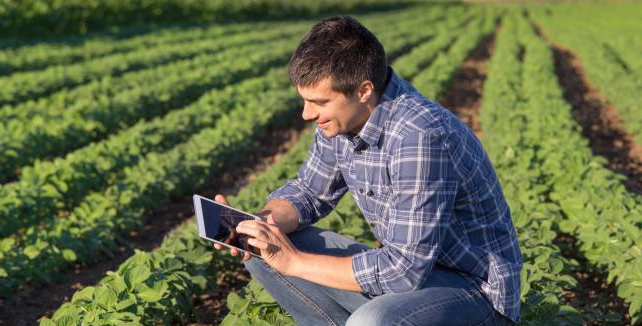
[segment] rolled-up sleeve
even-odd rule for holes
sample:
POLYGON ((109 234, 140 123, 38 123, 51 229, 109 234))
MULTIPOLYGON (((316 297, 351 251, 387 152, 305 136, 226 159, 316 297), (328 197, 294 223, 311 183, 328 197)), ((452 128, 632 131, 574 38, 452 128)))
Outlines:
POLYGON ((357 281, 365 292, 374 295, 405 292, 419 288, 430 272, 439 254, 444 236, 451 219, 457 187, 457 180, 448 151, 447 137, 441 134, 422 131, 415 131, 401 137, 392 150, 389 169, 392 188, 388 218, 388 231, 385 239, 381 239, 383 247, 367 251, 354 255, 352 259, 352 267, 357 281))
POLYGON ((314 223, 331 212, 348 189, 337 162, 331 140, 322 135, 321 131, 317 127, 309 152, 309 157, 297 172, 297 179, 287 181, 285 185, 271 193, 268 200, 280 198, 289 201, 295 208, 298 214, 299 224, 299 229, 310 224, 314 223))

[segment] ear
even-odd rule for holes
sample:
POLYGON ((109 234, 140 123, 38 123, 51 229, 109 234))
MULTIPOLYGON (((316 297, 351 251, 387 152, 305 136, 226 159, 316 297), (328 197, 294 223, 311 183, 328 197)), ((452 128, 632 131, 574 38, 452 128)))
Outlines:
POLYGON ((357 95, 361 103, 366 103, 374 94, 374 86, 372 82, 368 80, 364 80, 360 85, 357 90, 357 95))

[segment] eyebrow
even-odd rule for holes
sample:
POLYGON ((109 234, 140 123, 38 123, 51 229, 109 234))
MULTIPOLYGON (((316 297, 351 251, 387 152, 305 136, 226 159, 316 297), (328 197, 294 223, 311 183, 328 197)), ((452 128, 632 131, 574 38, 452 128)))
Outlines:
POLYGON ((313 98, 309 99, 303 98, 302 96, 300 97, 307 101, 317 103, 326 103, 330 101, 330 99, 324 98, 313 98))

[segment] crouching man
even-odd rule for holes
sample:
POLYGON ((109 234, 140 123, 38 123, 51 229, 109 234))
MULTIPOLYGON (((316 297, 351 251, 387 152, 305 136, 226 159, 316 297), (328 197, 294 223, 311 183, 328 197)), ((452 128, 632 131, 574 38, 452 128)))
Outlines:
MULTIPOLYGON (((300 43, 288 65, 290 79, 304 102, 302 118, 318 123, 308 159, 301 167, 297 177, 272 193, 262 212, 266 221, 242 221, 235 231, 251 237, 249 244, 259 249, 263 260, 244 257, 247 269, 300 325, 387 325, 508 325, 519 321, 521 256, 511 215, 496 175, 484 149, 471 130, 445 108, 421 95, 388 66, 384 50, 376 37, 352 17, 331 17, 316 24, 300 43), (310 225, 329 214, 347 191, 351 193, 382 247, 372 249, 349 238, 310 225)), ((226 203, 224 196, 216 195, 217 202, 226 203)))

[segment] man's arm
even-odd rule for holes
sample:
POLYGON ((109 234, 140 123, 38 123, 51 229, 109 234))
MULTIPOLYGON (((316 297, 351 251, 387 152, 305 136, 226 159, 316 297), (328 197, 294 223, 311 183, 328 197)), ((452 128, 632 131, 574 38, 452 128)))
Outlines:
MULTIPOLYGON (((335 156, 334 148, 331 139, 325 137, 318 128, 310 146, 308 158, 298 171, 296 179, 288 181, 285 185, 271 193, 268 198, 270 202, 276 199, 285 200, 294 207, 298 219, 297 223, 297 229, 314 223, 331 212, 348 189, 335 156)), ((294 223, 287 222, 289 232, 296 230, 290 228, 294 223)), ((279 217, 275 216, 276 220, 280 222, 279 217)), ((287 209, 281 213, 288 213, 287 209)))
POLYGON ((271 214, 279 228, 286 234, 288 234, 294 231, 298 228, 299 224, 299 220, 297 212, 295 208, 289 201, 282 199, 273 199, 268 202, 261 210, 258 214, 260 216, 266 216, 269 214, 271 214))
POLYGON ((304 279, 325 286, 348 291, 363 292, 363 290, 357 281, 352 266, 352 256, 342 257, 331 256, 306 253, 301 253, 293 265, 293 269, 290 275, 304 279))

